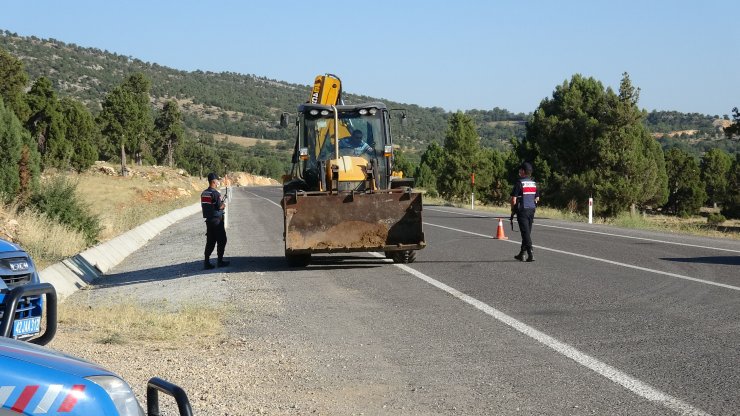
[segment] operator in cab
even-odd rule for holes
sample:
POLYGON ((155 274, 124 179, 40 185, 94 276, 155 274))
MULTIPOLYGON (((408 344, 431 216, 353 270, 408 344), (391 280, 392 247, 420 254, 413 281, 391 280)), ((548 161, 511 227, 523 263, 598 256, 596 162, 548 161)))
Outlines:
POLYGON ((375 151, 372 147, 363 140, 363 134, 361 130, 355 129, 349 137, 342 138, 339 143, 340 154, 344 155, 361 156, 365 154, 374 155, 375 151))

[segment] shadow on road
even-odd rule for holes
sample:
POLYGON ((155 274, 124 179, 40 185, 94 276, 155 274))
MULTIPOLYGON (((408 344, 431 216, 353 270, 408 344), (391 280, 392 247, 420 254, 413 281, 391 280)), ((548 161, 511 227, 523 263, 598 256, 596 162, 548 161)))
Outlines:
POLYGON ((516 259, 510 258, 512 259, 492 260, 417 260, 411 265, 420 264, 427 264, 442 263, 446 264, 450 263, 471 264, 498 263, 522 263, 516 259))
MULTIPOLYGON (((425 220, 430 218, 439 219, 443 218, 446 219, 470 219, 483 220, 497 218, 499 218, 495 216, 475 215, 443 215, 429 214, 425 216, 425 220)), ((499 217, 503 217, 503 215, 499 217)))
MULTIPOLYGON (((208 270, 204 270, 202 260, 152 268, 110 274, 100 277, 91 283, 97 287, 103 288, 157 281, 162 281, 202 275, 221 274, 230 274, 248 272, 278 272, 308 270, 332 270, 368 268, 381 267, 388 263, 379 258, 356 256, 318 256, 314 255, 309 266, 302 268, 288 267, 284 256, 226 257, 230 262, 230 266, 208 270)), ((215 264, 215 258, 211 262, 215 264)))
POLYGON ((676 258, 661 258, 661 260, 665 260, 669 261, 689 263, 703 263, 707 264, 728 265, 740 265, 740 256, 707 256, 705 257, 698 257, 676 258))

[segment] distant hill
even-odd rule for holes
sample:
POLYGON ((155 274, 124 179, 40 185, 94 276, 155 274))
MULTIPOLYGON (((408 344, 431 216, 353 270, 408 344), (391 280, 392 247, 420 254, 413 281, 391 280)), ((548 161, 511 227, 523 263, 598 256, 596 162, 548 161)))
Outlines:
POLYGON ((724 118, 696 113, 682 113, 674 111, 653 111, 646 114, 644 123, 655 138, 660 141, 663 147, 669 147, 678 146, 697 156, 713 148, 721 148, 730 153, 737 153, 737 146, 732 142, 726 139, 723 129, 731 124, 728 115, 724 118))
MULTIPOLYGON (((155 105, 160 106, 167 100, 176 98, 180 104, 186 126, 200 132, 260 139, 293 141, 292 131, 277 128, 280 114, 285 111, 294 111, 298 103, 305 102, 311 87, 307 84, 300 85, 248 74, 229 72, 182 71, 96 48, 87 48, 53 39, 41 39, 34 36, 24 37, 0 29, 0 46, 23 61, 32 81, 42 76, 48 77, 62 96, 71 96, 83 102, 96 114, 100 109, 103 96, 132 73, 144 73, 152 82, 151 94, 155 105)), ((717 118, 705 115, 654 111, 646 114, 645 125, 664 146, 678 145, 690 149, 695 153, 704 151, 708 147, 723 147, 731 152, 735 150, 722 142, 721 130, 716 126, 717 118)), ((442 143, 450 113, 439 107, 424 107, 344 92, 345 102, 384 101, 390 108, 407 108, 408 122, 402 127, 394 121, 393 128, 397 143, 411 153, 421 153, 430 142, 442 143)), ((497 107, 491 110, 470 110, 465 112, 475 121, 484 146, 502 149, 507 147, 511 138, 522 139, 525 134, 525 123, 530 114, 516 113, 497 107)), ((316 74, 306 74, 307 82, 311 82, 316 74)), ((352 85, 344 85, 345 89, 351 91, 352 85)), ((282 148, 292 148, 292 143, 287 144, 282 148)))
MULTIPOLYGON (((255 138, 292 140, 292 133, 277 128, 280 114, 285 111, 293 111, 299 103, 305 102, 310 90, 310 85, 298 85, 254 75, 225 72, 182 71, 96 48, 87 48, 53 39, 41 39, 34 36, 23 37, 7 31, 0 31, 0 46, 23 61, 32 81, 46 75, 62 96, 67 95, 82 101, 95 113, 99 112, 104 95, 131 74, 139 72, 145 74, 152 82, 151 94, 155 103, 160 106, 168 99, 178 98, 187 127, 200 131, 255 138)), ((428 108, 349 93, 352 85, 345 85, 344 102, 384 101, 389 107, 408 109, 407 124, 393 126, 399 144, 411 150, 424 150, 431 141, 442 143, 449 113, 438 107, 428 108)), ((506 110, 496 108, 490 111, 476 110, 469 113, 482 125, 480 133, 485 145, 501 147, 512 137, 523 137, 525 114, 512 114, 506 110), (513 121, 509 124, 488 123, 494 121, 513 121)), ((316 74, 306 74, 309 83, 316 74)))

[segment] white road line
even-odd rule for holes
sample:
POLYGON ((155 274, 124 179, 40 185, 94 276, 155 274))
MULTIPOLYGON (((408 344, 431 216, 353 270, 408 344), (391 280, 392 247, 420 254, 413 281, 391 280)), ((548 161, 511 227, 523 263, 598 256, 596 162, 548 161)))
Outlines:
POLYGON ((274 205, 278 206, 278 207, 282 208, 281 205, 269 199, 256 194, 251 192, 246 192, 253 195, 261 199, 263 199, 269 202, 274 205))
MULTIPOLYGON (((632 392, 639 396, 682 415, 709 415, 709 414, 679 399, 669 395, 637 379, 550 336, 480 301, 405 265, 395 263, 395 266, 428 283, 464 302, 523 334, 535 340, 632 392)), ((373 256, 383 258, 383 254, 375 253, 369 253, 373 256)))
POLYGON ((423 209, 426 211, 430 211, 448 213, 467 216, 467 217, 482 218, 488 218, 491 216, 485 215, 477 215, 470 213, 463 213, 455 211, 444 210, 432 208, 429 208, 425 206, 423 209))
MULTIPOLYGON (((601 235, 624 238, 631 239, 675 245, 721 251, 740 253, 740 250, 722 248, 699 245, 677 242, 647 238, 624 235, 597 231, 566 227, 544 224, 537 222, 534 226, 553 228, 601 235)), ((425 208, 425 210, 455 214, 459 215, 472 216, 476 218, 490 218, 490 216, 478 215, 470 215, 470 214, 444 210, 425 208)))
POLYGON ((730 252, 736 253, 740 253, 740 250, 729 249, 716 247, 705 246, 686 243, 676 242, 640 237, 623 235, 603 232, 566 227, 552 225, 539 223, 538 226, 581 232, 609 236, 646 241, 667 244, 690 247, 730 252))
MULTIPOLYGON (((662 271, 614 261, 561 250, 554 249, 537 245, 532 246, 542 250, 564 254, 596 261, 647 272, 657 274, 673 277, 728 289, 740 291, 740 287, 701 279, 669 272, 662 271)), ((492 238, 492 236, 468 231, 445 226, 425 222, 422 224, 426 225, 477 236, 492 238)), ((521 241, 511 240, 500 240, 512 243, 521 244, 521 241)))

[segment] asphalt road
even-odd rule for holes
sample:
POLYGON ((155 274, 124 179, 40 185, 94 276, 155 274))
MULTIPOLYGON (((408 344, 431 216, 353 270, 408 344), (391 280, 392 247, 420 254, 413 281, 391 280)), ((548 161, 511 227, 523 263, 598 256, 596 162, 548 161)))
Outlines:
MULTIPOLYGON (((363 304, 359 310, 315 291, 310 294, 321 310, 302 310, 301 315, 316 324, 305 327, 327 339, 327 349, 346 333, 371 335, 368 340, 386 346, 392 368, 408 377, 411 390, 417 379, 429 403, 450 403, 463 413, 593 414, 740 414, 740 242, 594 226, 537 218, 534 225, 535 263, 520 263, 512 258, 518 252, 519 236, 505 224, 510 241, 493 240, 497 223, 489 214, 446 207, 426 206, 424 211, 425 231, 428 247, 418 253, 416 262, 405 268, 383 263, 369 255, 322 257, 320 264, 312 266, 333 290, 348 291, 363 304), (337 319, 354 316, 354 325, 326 325, 326 308, 337 319), (341 257, 337 264, 358 263, 358 267, 332 268, 332 257, 341 257)), ((246 189, 251 198, 252 212, 269 212, 279 218, 264 221, 277 236, 281 230, 278 206, 279 188, 246 189)), ((295 286, 288 292, 300 298, 305 287, 295 286)), ((382 369, 372 377, 383 378, 382 369)))
MULTIPOLYGON (((230 206, 227 255, 232 261, 231 267, 214 272, 227 272, 231 282, 257 274, 281 301, 282 309, 264 318, 262 327, 233 326, 234 337, 279 338, 285 350, 280 352, 305 371, 287 376, 274 385, 275 398, 300 392, 311 399, 292 413, 346 414, 587 415, 740 414, 740 242, 629 230, 536 218, 533 233, 536 262, 524 264, 513 259, 520 241, 505 222, 508 241, 494 240, 497 222, 490 214, 447 207, 424 206, 425 235, 428 245, 411 265, 395 265, 371 253, 314 256, 313 264, 302 270, 284 266, 280 188, 236 188, 230 206)), ((151 262, 167 263, 162 246, 173 246, 173 277, 201 274, 199 261, 185 262, 184 257, 202 252, 202 229, 197 232, 163 232, 162 240, 142 249, 123 265, 130 281, 141 261, 142 276, 151 262), (157 256, 142 254, 147 250, 159 250, 157 256)))

